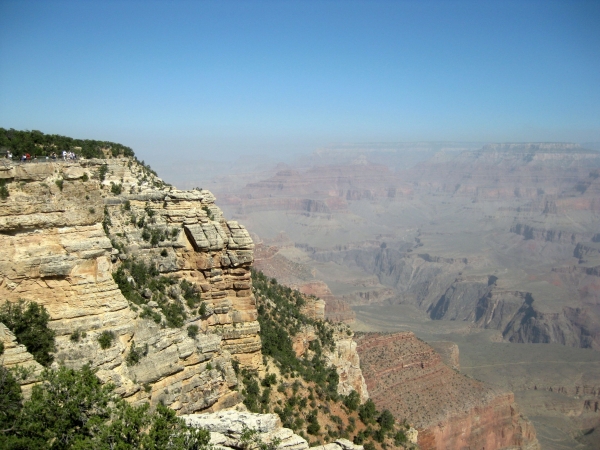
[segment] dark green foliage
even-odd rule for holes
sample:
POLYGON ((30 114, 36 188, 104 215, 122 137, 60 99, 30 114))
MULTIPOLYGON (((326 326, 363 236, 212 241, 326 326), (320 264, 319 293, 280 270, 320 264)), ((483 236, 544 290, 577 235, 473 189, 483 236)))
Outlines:
POLYGON ((81 179, 83 182, 87 182, 89 179, 89 177, 87 173, 84 173, 84 174, 81 179))
POLYGON ((10 370, 0 365, 0 430, 9 428, 12 423, 15 419, 22 406, 22 400, 21 389, 10 370))
POLYGON ((356 411, 360 405, 360 398, 359 393, 353 390, 345 398, 344 396, 343 402, 346 407, 351 411, 356 411))
POLYGON ((120 195, 122 192, 122 184, 116 184, 111 182, 111 193, 115 195, 120 195))
POLYGON ((109 234, 109 227, 112 226, 112 222, 108 211, 108 209, 105 205, 104 210, 104 212, 102 224, 104 230, 107 235, 109 234))
POLYGON ((371 442, 365 442, 363 446, 364 450, 376 450, 376 449, 375 445, 371 442))
POLYGON ((163 257, 167 257, 168 255, 168 253, 166 249, 162 249, 161 253, 159 254, 163 257))
POLYGON ((399 446, 407 442, 407 438, 405 434, 402 430, 399 430, 394 436, 394 444, 397 446, 399 446))
POLYGON ((82 330, 78 329, 74 331, 73 331, 71 335, 70 336, 70 340, 73 342, 79 342, 81 338, 85 338, 86 337, 86 333, 80 331, 82 330))
MULTIPOLYGON (((150 240, 152 236, 148 228, 144 227, 142 232, 141 236, 144 241, 150 241, 150 240)), ((155 245, 154 243, 153 245, 155 245)))
POLYGON ((44 366, 50 365, 54 358, 50 353, 55 350, 55 332, 48 328, 48 324, 50 316, 44 307, 34 302, 26 302, 20 299, 18 303, 10 303, 7 301, 0 309, 0 321, 9 329, 13 332, 19 344, 24 345, 33 356, 35 360, 44 366))
MULTIPOLYGON (((126 260, 121 265, 113 274, 113 278, 119 287, 124 297, 133 303, 140 305, 147 303, 147 301, 140 293, 147 288, 156 294, 153 297, 158 304, 166 320, 166 324, 170 327, 182 327, 187 317, 184 307, 179 300, 169 300, 165 294, 167 287, 172 285, 177 284, 177 280, 171 277, 160 276, 158 271, 154 265, 147 265, 142 261, 126 260), (132 281, 127 281, 129 276, 132 281)), ((142 318, 150 318, 160 323, 160 315, 149 308, 145 307, 141 315, 142 318)))
POLYGON ((99 335, 97 339, 102 349, 107 349, 111 347, 113 342, 115 338, 115 334, 112 332, 105 330, 99 335))
POLYGON ((119 144, 106 141, 89 140, 75 139, 59 135, 55 135, 45 134, 37 130, 27 131, 0 128, 0 147, 5 147, 11 150, 15 158, 19 158, 23 154, 28 153, 32 156, 44 157, 54 152, 58 153, 63 150, 72 151, 81 157, 90 158, 105 158, 104 154, 100 149, 105 148, 110 149, 113 155, 117 155, 129 157, 133 157, 134 154, 131 148, 119 144))
MULTIPOLYGON (((46 370, 43 374, 44 382, 33 387, 31 399, 21 405, 17 402, 17 412, 3 415, 2 429, 10 429, 10 433, 0 433, 0 449, 70 449, 74 450, 93 449, 98 450, 121 449, 148 449, 197 450, 208 446, 209 432, 186 427, 182 420, 176 417, 175 412, 159 403, 155 412, 150 412, 148 404, 132 406, 112 393, 112 385, 102 385, 87 365, 79 371, 62 367, 56 371, 46 370)), ((0 401, 0 410, 5 411, 5 403, 0 401)))
POLYGON ((323 346, 330 348, 333 344, 333 331, 330 325, 324 322, 311 319, 300 312, 299 304, 303 304, 302 294, 287 287, 279 285, 275 279, 269 279, 259 271, 252 271, 253 285, 257 293, 258 317, 261 329, 262 354, 272 356, 278 364, 282 375, 297 372, 304 380, 315 382, 321 390, 330 398, 337 399, 337 387, 340 380, 334 367, 328 367, 322 353, 323 346), (311 325, 316 329, 318 338, 311 342, 310 348, 315 352, 314 356, 310 359, 305 358, 301 359, 297 358, 292 346, 292 337, 300 331, 302 325, 311 325), (271 302, 263 300, 268 298, 271 302))
POLYGON ((189 325, 187 328, 187 332, 189 337, 193 339, 195 339, 198 334, 199 328, 197 325, 189 325))
POLYGON ((367 425, 374 422, 377 415, 377 411, 376 407, 374 403, 370 398, 364 404, 359 407, 359 417, 364 424, 367 425))
POLYGON ((148 306, 144 306, 141 314, 140 315, 141 318, 146 318, 151 319, 157 324, 161 322, 162 318, 160 314, 149 307, 148 306))
POLYGON ((256 374, 247 370, 242 371, 243 376, 244 390, 241 392, 245 395, 244 402, 245 406, 252 412, 262 412, 259 406, 259 402, 260 388, 258 382, 256 378, 256 374))
POLYGON ((269 387, 275 385, 277 382, 276 375, 274 374, 269 374, 265 376, 265 378, 261 381, 262 386, 269 387))
POLYGON ((147 342, 143 347, 137 347, 134 341, 132 341, 129 352, 126 358, 126 362, 128 366, 132 366, 139 363, 143 357, 147 356, 148 352, 148 346, 147 342))
POLYGON ((62 191, 64 186, 64 180, 62 179, 58 179, 54 181, 57 187, 58 187, 60 191, 62 191))
POLYGON ((395 420, 393 416, 389 410, 386 409, 382 411, 382 412, 377 419, 377 421, 379 424, 381 429, 386 432, 392 430, 394 426, 395 422, 395 420))
POLYGON ((0 356, 2 356, 3 355, 5 350, 4 343, 2 342, 0 342, 0 356))
POLYGON ((97 176, 100 181, 104 181, 107 173, 108 173, 108 165, 104 164, 103 164, 98 168, 97 175, 97 176))
POLYGON ((180 282, 180 287, 182 291, 182 294, 189 308, 194 308, 201 300, 200 291, 196 284, 191 283, 184 279, 180 282))
POLYGON ((318 423, 318 419, 317 410, 313 410, 312 412, 307 415, 306 419, 308 424, 307 428, 307 432, 312 435, 316 435, 319 433, 320 429, 320 424, 318 423))
POLYGON ((385 432, 383 429, 379 428, 380 429, 375 430, 373 434, 373 437, 377 442, 382 443, 385 439, 385 432))
POLYGON ((202 302, 198 310, 198 315, 202 317, 203 317, 206 315, 207 311, 207 307, 205 303, 206 302, 202 302))
POLYGON ((187 316, 184 308, 182 304, 178 302, 168 302, 164 301, 159 303, 162 311, 165 316, 167 323, 169 327, 179 328, 182 327, 187 316))
POLYGON ((214 220, 214 216, 212 211, 210 210, 208 206, 203 206, 202 208, 206 213, 208 217, 211 221, 214 220))
POLYGON ((9 197, 9 191, 6 185, 4 180, 1 180, 0 183, 0 199, 5 200, 9 197))
POLYGON ((128 200, 123 203, 123 210, 128 211, 132 210, 131 209, 131 202, 128 200))

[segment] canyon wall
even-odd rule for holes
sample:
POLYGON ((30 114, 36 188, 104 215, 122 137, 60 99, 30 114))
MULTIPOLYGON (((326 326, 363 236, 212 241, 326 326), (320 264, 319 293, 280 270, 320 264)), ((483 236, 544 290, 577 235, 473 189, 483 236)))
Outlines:
MULTIPOLYGON (((247 230, 236 221, 227 221, 215 203, 215 197, 207 190, 182 191, 165 184, 149 168, 129 158, 72 162, 45 162, 1 166, 0 175, 6 182, 10 196, 0 202, 0 285, 3 301, 16 302, 22 299, 41 303, 51 315, 50 327, 56 332, 55 363, 77 368, 88 363, 101 379, 114 383, 117 393, 133 402, 163 402, 181 414, 218 410, 239 404, 241 400, 232 361, 260 373, 264 371, 259 327, 250 271, 254 258, 254 244, 247 230), (140 270, 146 274, 154 272, 155 284, 150 283, 138 296, 124 297, 113 275, 122 266, 127 268, 125 274, 140 270), (203 305, 190 303, 182 286, 199 293, 203 305), (107 348, 102 348, 98 339, 103 334, 113 337, 107 348), (173 311, 185 319, 177 327, 171 323, 173 311), (188 333, 189 327, 197 327, 197 333, 188 333), (142 356, 133 362, 131 354, 142 356)), ((335 351, 327 356, 340 375, 340 392, 345 393, 356 387, 363 399, 367 397, 352 336, 338 335, 335 351)), ((31 377, 21 381, 25 388, 33 382, 41 369, 1 323, 0 334, 6 349, 1 361, 9 367, 18 364, 32 367, 31 377)), ((324 320, 324 301, 315 299, 305 306, 305 312, 314 319, 324 320)), ((136 288, 135 277, 127 276, 125 287, 136 288)))
MULTIPOLYGON (((476 380, 466 377, 443 363, 440 355, 409 331, 387 335, 375 334, 362 335, 357 339, 363 372, 371 398, 380 409, 389 409, 399 421, 408 420, 419 430, 418 443, 424 449, 483 448, 493 450, 507 447, 532 450, 539 448, 533 425, 519 412, 512 393, 497 391, 476 380)), ((456 354, 451 358, 458 366, 458 358, 456 354)))

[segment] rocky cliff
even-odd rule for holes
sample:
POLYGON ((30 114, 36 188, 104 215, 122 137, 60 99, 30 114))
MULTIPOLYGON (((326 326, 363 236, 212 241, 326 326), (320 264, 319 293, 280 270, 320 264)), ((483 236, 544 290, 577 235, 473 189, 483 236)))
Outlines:
MULTIPOLYGON (((409 331, 390 335, 368 334, 358 338, 358 349, 365 378, 371 398, 379 408, 388 408, 398 420, 409 420, 419 430, 418 443, 424 449, 484 448, 488 450, 504 448, 539 449, 533 425, 520 414, 512 393, 496 391, 480 382, 465 376, 445 365, 439 354, 409 331)), ((455 354, 452 358, 458 366, 458 358, 455 354)))
MULTIPOLYGON (((237 222, 225 220, 211 193, 206 190, 181 191, 162 182, 152 170, 132 159, 114 158, 105 160, 64 161, 3 165, 0 171, 9 195, 0 202, 0 292, 6 301, 31 300, 42 304, 51 315, 50 327, 56 331, 55 363, 76 367, 90 363, 102 380, 112 382, 119 394, 133 402, 164 403, 182 414, 223 409, 240 403, 242 399, 231 361, 260 374, 264 372, 258 316, 250 272, 254 245, 247 230, 237 222), (109 341, 101 346, 103 335, 109 341)), ((326 358, 339 371, 340 393, 347 394, 356 384, 363 399, 367 397, 352 336, 339 334, 333 351, 326 358)), ((32 366, 28 377, 21 382, 27 388, 42 369, 1 323, 0 334, 6 351, 2 358, 4 366, 32 366)), ((316 299, 304 305, 304 313, 316 320, 324 320, 324 303, 316 299)))
MULTIPOLYGON (((33 300, 45 306, 52 318, 51 327, 57 332, 55 362, 77 367, 87 362, 98 371, 98 376, 115 384, 119 393, 133 401, 163 402, 182 413, 233 405, 240 401, 230 360, 235 357, 247 366, 260 367, 260 342, 250 282, 249 268, 252 261, 252 242, 244 228, 234 222, 225 222, 209 191, 182 192, 166 186, 145 167, 126 159, 17 165, 1 172, 9 192, 8 198, 0 202, 0 258, 1 294, 6 301, 33 300), (129 258, 143 261, 160 273, 178 280, 187 280, 201 289, 209 313, 202 317, 187 308, 185 322, 204 331, 193 339, 183 328, 165 326, 165 314, 150 300, 155 293, 150 292, 144 308, 154 308, 156 320, 145 318, 142 309, 124 298, 112 275, 114 268, 129 258), (144 348, 144 357, 136 364, 128 364, 128 354, 144 348), (97 338, 104 332, 113 338, 109 348, 102 349, 97 338), (158 232, 170 236, 155 242, 145 241, 146 234, 158 232), (82 335, 78 342, 70 338, 77 331, 82 335), (147 221, 141 228, 139 220, 147 221)), ((181 304, 176 292, 168 302, 181 304)))

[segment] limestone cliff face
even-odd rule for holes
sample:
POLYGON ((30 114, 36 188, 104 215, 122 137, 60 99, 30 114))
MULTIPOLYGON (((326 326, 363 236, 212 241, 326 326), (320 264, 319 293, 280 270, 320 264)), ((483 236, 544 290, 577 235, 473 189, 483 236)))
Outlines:
POLYGON ((51 315, 51 326, 57 333, 56 362, 76 367, 88 363, 98 370, 99 377, 116 385, 118 393, 132 401, 162 402, 182 413, 227 407, 240 402, 231 360, 234 356, 244 365, 259 368, 261 362, 259 330, 250 279, 253 244, 246 230, 235 222, 226 222, 209 191, 180 191, 166 186, 146 168, 129 160, 118 160, 26 164, 5 168, 0 175, 8 182, 9 198, 0 202, 0 295, 7 301, 32 300, 45 306, 51 315), (141 311, 125 299, 111 276, 116 264, 127 257, 144 260, 163 274, 189 280, 201 288, 208 312, 202 317, 189 314, 184 328, 168 328, 141 316, 141 311), (157 243, 146 242, 142 237, 143 231, 131 220, 132 214, 145 217, 151 230, 169 228, 171 238, 157 243), (146 355, 135 365, 127 365, 127 356, 134 348, 145 348, 146 355), (103 351, 96 338, 104 331, 113 333, 115 338, 111 346, 103 351), (186 324, 197 324, 201 332, 193 340, 185 330, 186 324), (86 335, 76 343, 69 338, 76 329, 86 335), (103 223, 110 231, 110 237, 123 251, 116 250, 103 229, 103 223), (101 167, 106 174, 103 182, 98 179, 101 167))
MULTIPOLYGON (((44 162, 1 167, 0 175, 7 183, 9 198, 0 201, 0 293, 4 301, 15 302, 21 299, 36 301, 47 309, 51 317, 50 325, 57 333, 55 363, 75 367, 90 363, 102 380, 113 382, 117 393, 133 402, 163 402, 181 414, 218 410, 238 404, 241 400, 232 363, 233 358, 244 367, 263 371, 260 332, 250 272, 254 245, 247 230, 237 222, 225 220, 211 193, 206 190, 181 191, 165 184, 148 168, 128 158, 76 162, 44 162), (135 304, 125 298, 113 278, 113 272, 128 261, 143 262, 146 268, 179 283, 183 280, 200 291, 203 308, 187 304, 178 284, 172 285, 161 299, 156 291, 144 290, 142 301, 135 304), (169 301, 184 309, 186 318, 182 327, 168 327, 167 312, 158 304, 168 296, 169 301), (102 349, 97 338, 104 332, 112 333, 114 340, 108 348, 102 349), (199 334, 188 336, 187 327, 197 325, 199 334), (133 364, 129 357, 136 350, 143 355, 133 364), (77 332, 79 340, 70 338, 77 332)), ((367 394, 351 334, 338 333, 335 350, 327 357, 340 374, 340 392, 346 393, 355 388, 364 400, 367 394)), ((41 369, 1 324, 0 335, 6 346, 3 365, 30 365, 34 370, 24 385, 31 384, 41 369)), ((315 299, 306 303, 304 312, 314 319, 324 320, 324 301, 315 299)), ((315 334, 307 329, 303 341, 295 344, 300 353, 315 334)), ((128 283, 135 287, 135 280, 129 276, 128 283)))
MULTIPOLYGON (((496 391, 480 382, 467 377, 445 365, 437 352, 410 332, 389 335, 363 335, 358 340, 358 352, 362 361, 363 372, 371 398, 380 409, 388 408, 398 420, 408 420, 419 430, 418 443, 424 449, 484 448, 490 450, 505 448, 539 449, 534 428, 528 420, 520 414, 512 393, 496 391)), ((458 366, 458 355, 453 355, 453 363, 458 366)))

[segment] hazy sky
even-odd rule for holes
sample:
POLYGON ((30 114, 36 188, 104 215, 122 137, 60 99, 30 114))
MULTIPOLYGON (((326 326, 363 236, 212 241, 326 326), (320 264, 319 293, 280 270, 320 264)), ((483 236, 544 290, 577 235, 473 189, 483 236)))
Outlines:
POLYGON ((141 158, 151 162, 161 157, 202 158, 261 151, 265 152, 309 150, 335 142, 442 140, 499 141, 600 141, 600 1, 592 1, 304 1, 0 1, 0 127, 32 129, 78 137, 113 140, 131 146, 141 158))

